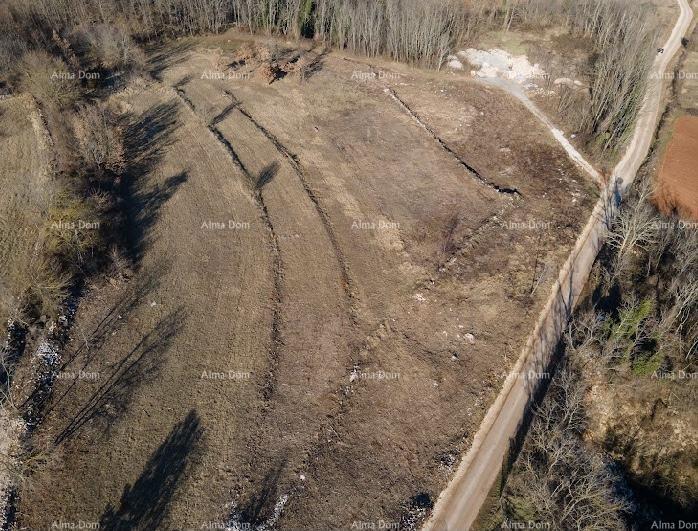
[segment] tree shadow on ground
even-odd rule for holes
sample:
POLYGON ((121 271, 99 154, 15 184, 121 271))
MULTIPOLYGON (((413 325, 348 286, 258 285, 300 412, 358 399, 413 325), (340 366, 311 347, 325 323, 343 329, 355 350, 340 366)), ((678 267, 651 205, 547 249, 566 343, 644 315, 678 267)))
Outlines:
POLYGON ((193 47, 192 43, 180 41, 174 44, 169 42, 148 47, 149 56, 146 67, 151 75, 157 80, 161 80, 162 73, 167 69, 182 63, 187 59, 187 52, 193 47))
POLYGON ((273 514, 275 506, 279 496, 279 485, 282 473, 287 463, 287 459, 284 455, 269 470, 264 477, 256 493, 250 496, 246 502, 230 516, 230 521, 241 523, 243 527, 250 527, 255 528, 263 524, 271 518, 273 514))
POLYGON ((74 435, 89 422, 92 429, 99 428, 106 432, 113 423, 126 411, 136 388, 145 383, 152 382, 158 375, 163 362, 163 355, 182 328, 186 317, 184 310, 180 307, 161 320, 127 353, 112 367, 111 372, 106 378, 100 378, 101 385, 92 395, 56 437, 54 442, 57 446, 74 435))
POLYGON ((176 491, 180 480, 191 465, 192 458, 199 449, 203 433, 199 416, 195 410, 191 410, 184 420, 175 425, 165 440, 150 457, 139 477, 133 485, 127 484, 123 490, 118 509, 109 504, 100 518, 100 529, 113 530, 150 530, 163 529, 162 524, 169 512, 171 502, 176 491))
POLYGON ((500 472, 490 494, 498 499, 504 495, 508 479, 524 447, 529 430, 535 418, 535 408, 543 403, 551 383, 565 354, 565 343, 563 336, 573 314, 576 276, 572 270, 566 283, 560 286, 550 311, 552 321, 550 326, 539 326, 535 332, 535 340, 531 347, 535 353, 535 349, 541 345, 549 351, 548 355, 535 356, 531 362, 512 369, 518 371, 514 385, 521 381, 525 389, 526 400, 522 416, 517 424, 513 435, 509 438, 507 450, 501 463, 500 472))
POLYGON ((305 67, 302 79, 306 81, 321 71, 324 65, 325 60, 329 52, 329 48, 323 48, 318 52, 312 51, 305 56, 310 59, 309 60, 305 67))
POLYGON ((182 172, 170 177, 163 183, 149 184, 146 178, 154 170, 161 159, 165 150, 174 143, 173 134, 180 125, 178 119, 178 101, 171 101, 155 105, 138 117, 129 116, 124 119, 126 158, 128 162, 125 176, 120 185, 119 194, 120 199, 119 210, 124 222, 124 229, 120 246, 132 263, 138 264, 150 242, 150 233, 158 217, 161 206, 171 198, 177 190, 188 178, 187 172, 182 172))
POLYGON ((304 75, 303 79, 306 81, 321 71, 323 67, 324 63, 324 59, 327 52, 323 52, 314 60, 307 66, 304 75))
MULTIPOLYGON (((100 373, 105 361, 97 357, 108 338, 114 335, 124 326, 128 323, 128 315, 152 292, 159 286, 159 279, 169 270, 169 263, 161 261, 156 263, 145 271, 140 272, 133 281, 128 284, 116 301, 93 327, 91 332, 85 333, 80 327, 79 323, 75 324, 73 334, 78 341, 76 346, 66 353, 64 362, 58 370, 59 373, 84 372, 95 371, 100 373)), ((52 393, 43 398, 44 403, 39 403, 36 396, 30 396, 27 402, 33 401, 35 410, 40 413, 42 418, 48 415, 69 395, 75 390, 78 380, 74 378, 60 395, 48 401, 52 393)))
POLYGON ((174 88, 179 90, 184 89, 185 86, 194 79, 194 76, 190 74, 186 74, 176 82, 173 85, 174 88))
POLYGON ((239 102, 235 101, 226 106, 222 111, 212 118, 211 123, 212 126, 215 126, 227 118, 235 109, 239 107, 239 102))
POLYGON ((180 186, 188 180, 188 175, 185 171, 168 178, 162 186, 157 185, 151 190, 140 190, 129 195, 125 204, 126 208, 125 244, 126 254, 133 264, 138 265, 147 249, 153 242, 151 231, 158 218, 161 206, 171 198, 180 186))
MULTIPOLYGON (((8 128, 4 126, 4 120, 6 112, 5 108, 0 107, 0 122, 2 122, 2 127, 0 127, 0 139, 1 139, 9 137, 8 128)), ((2 88, 1 86, 0 84, 0 88, 2 88)))

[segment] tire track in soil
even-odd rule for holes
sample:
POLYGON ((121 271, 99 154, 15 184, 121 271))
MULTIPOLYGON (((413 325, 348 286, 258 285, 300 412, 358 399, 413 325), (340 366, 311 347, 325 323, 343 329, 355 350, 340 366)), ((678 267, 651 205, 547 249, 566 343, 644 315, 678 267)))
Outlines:
MULTIPOLYGON (((354 393, 364 385, 359 381, 353 382, 349 375, 363 365, 369 366, 375 361, 367 358, 359 359, 358 352, 362 350, 373 350, 384 341, 384 321, 373 327, 366 335, 362 334, 364 340, 355 342, 358 348, 352 350, 351 365, 345 366, 345 376, 333 390, 337 406, 335 410, 325 415, 325 421, 317 427, 318 440, 307 441, 299 448, 296 457, 302 460, 301 470, 310 477, 320 478, 316 462, 321 456, 345 444, 350 435, 346 429, 346 417, 355 409, 353 405, 356 399, 354 393)), ((230 105, 215 99, 220 105, 216 108, 223 110, 211 120, 210 130, 229 151, 234 154, 231 142, 236 145, 235 127, 222 125, 219 132, 215 126, 235 111, 239 112, 237 119, 247 121, 246 134, 256 136, 255 130, 263 134, 270 145, 290 165, 303 189, 323 223, 324 232, 334 248, 336 262, 339 263, 348 301, 353 302, 352 281, 347 264, 344 260, 344 254, 334 234, 334 228, 314 191, 310 186, 298 156, 285 146, 274 134, 269 131, 244 109, 233 93, 227 90, 221 90, 231 101, 230 105), (223 137, 219 137, 224 131, 230 141, 223 137)), ((286 494, 295 498, 305 498, 305 504, 312 504, 314 494, 304 494, 303 484, 292 480, 290 489, 284 488, 286 494)), ((403 329, 392 330, 391 336, 397 340, 411 343, 407 334, 403 329)), ((201 108, 205 108, 208 98, 197 92, 189 92, 195 101, 199 102, 201 108)), ((258 436, 256 442, 250 445, 250 449, 264 445, 265 437, 258 436)), ((506 211, 515 205, 517 201, 504 201, 502 211, 506 211)), ((261 424, 272 422, 275 416, 263 415, 260 419, 261 424)), ((246 152, 244 148, 239 154, 251 168, 255 166, 245 159, 246 152)), ((282 359, 279 378, 283 382, 284 363, 282 359)), ((488 227, 494 222, 490 216, 483 224, 488 227)), ((486 229, 481 226, 471 236, 486 229)), ((238 493, 252 492, 244 487, 238 493)), ((271 202, 273 215, 276 203, 271 202)), ((290 510, 290 517, 293 518, 294 511, 290 510)), ((258 460, 256 467, 264 462, 258 460)), ((375 354, 371 354, 369 358, 374 358, 375 354)), ((279 238, 283 238, 282 231, 279 238)))
MULTIPOLYGON (((307 179, 299 162, 299 157, 284 146, 278 138, 253 118, 242 106, 240 102, 231 91, 224 90, 225 94, 231 99, 231 104, 221 115, 235 108, 269 139, 275 147, 288 161, 293 168, 306 193, 314 205, 322 222, 331 243, 341 269, 346 295, 351 309, 350 314, 353 326, 357 326, 358 322, 355 293, 347 262, 342 251, 328 215, 320 204, 316 194, 308 184, 307 179)), ((339 406, 336 412, 328 416, 324 441, 315 443, 306 451, 305 461, 308 465, 308 471, 313 470, 313 464, 326 446, 339 442, 341 438, 337 429, 341 424, 341 420, 350 409, 350 401, 352 394, 352 383, 340 386, 337 392, 339 406)), ((348 372, 347 379, 359 364, 358 351, 366 348, 372 338, 379 338, 380 323, 365 338, 361 346, 357 345, 351 349, 352 367, 348 372)))
MULTIPOLYGON (((364 350, 368 351, 377 349, 377 344, 385 342, 385 336, 382 332, 387 324, 383 320, 364 336, 363 340, 352 349, 352 367, 347 370, 347 382, 340 385, 336 393, 339 406, 333 414, 328 415, 323 436, 305 451, 306 471, 313 476, 317 476, 315 464, 320 456, 327 452, 328 447, 341 443, 345 438, 342 427, 343 419, 350 413, 353 395, 360 382, 353 383, 349 377, 359 366, 365 364, 367 360, 360 362, 358 352, 364 350), (368 346, 373 342, 373 347, 368 346)), ((349 289, 346 297, 353 303, 352 284, 347 265, 327 213, 320 204, 315 193, 309 185, 299 161, 299 157, 288 149, 277 137, 258 122, 242 107, 241 103, 230 90, 222 91, 231 99, 231 103, 220 115, 224 116, 233 109, 237 109, 255 128, 261 132, 288 161, 296 173, 306 193, 315 206, 333 246, 338 261, 343 271, 344 282, 349 289)), ((430 132, 437 142, 467 170, 473 173, 484 183, 501 193, 506 193, 495 186, 493 187, 475 170, 463 161, 430 130, 420 122, 423 128, 430 132)), ((509 201, 497 212, 488 218, 475 232, 472 237, 489 228, 500 216, 514 205, 514 201, 509 201)), ((404 332, 397 330, 392 334, 405 340, 410 339, 404 332)), ((295 495, 301 495, 301 488, 295 495)), ((517 190, 511 193, 520 195, 517 190)), ((466 245, 473 245, 469 240, 466 245)))
MULTIPOLYGON (((354 285, 349 272, 349 267, 336 235, 328 214, 322 207, 315 193, 310 186, 296 154, 292 153, 276 136, 254 119, 242 106, 240 102, 231 91, 224 90, 225 94, 231 99, 231 106, 220 114, 224 115, 230 108, 235 108, 272 142, 275 147, 288 161, 293 168, 303 188, 316 209, 331 243, 342 273, 345 294, 350 308, 350 318, 354 327, 358 326, 358 315, 354 285)), ((336 412, 328 417, 327 429, 337 435, 335 426, 348 410, 351 393, 351 385, 342 385, 337 392, 339 407, 336 412)), ((306 453, 306 462, 312 463, 321 450, 323 443, 315 443, 306 453)), ((358 352, 361 348, 357 345, 351 349, 352 367, 351 372, 358 362, 358 352)), ((368 343, 369 338, 375 336, 379 327, 377 326, 375 331, 369 334, 364 341, 364 345, 368 343)))
MULTIPOLYGON (((281 315, 282 304, 287 297, 283 297, 283 267, 281 261, 281 247, 272 223, 272 217, 264 200, 262 189, 256 185, 253 176, 222 131, 215 125, 222 122, 234 109, 255 130, 259 132, 291 167, 292 172, 295 173, 302 190, 310 202, 320 224, 318 228, 324 232, 330 245, 341 287, 341 291, 346 299, 344 306, 351 330, 355 330, 357 323, 356 297, 353 288, 354 284, 349 272, 349 268, 329 218, 309 184, 295 154, 291 153, 275 136, 260 124, 248 113, 239 107, 239 103, 231 93, 224 91, 234 103, 229 105, 206 125, 209 130, 230 156, 231 160, 246 176, 274 240, 274 255, 278 262, 275 267, 279 274, 275 275, 277 296, 274 317, 273 343, 276 347, 271 356, 272 369, 263 386, 265 405, 257 422, 259 429, 255 430, 257 442, 252 443, 251 447, 265 446, 264 426, 266 421, 275 424, 273 410, 274 404, 273 399, 278 385, 284 385, 280 378, 281 354, 282 348, 287 348, 281 337, 282 320, 281 315)), ((347 406, 345 400, 349 392, 345 385, 340 385, 339 389, 333 393, 337 398, 338 410, 324 414, 328 419, 316 428, 321 432, 332 431, 337 418, 342 416, 347 406)), ((302 466, 307 469, 317 451, 317 443, 309 441, 307 445, 302 445, 296 455, 299 462, 306 463, 302 466)), ((182 88, 175 89, 183 103, 202 121, 206 121, 196 110, 196 106, 182 88)), ((347 345, 352 365, 357 359, 358 346, 350 339, 347 345)), ((302 490, 293 480, 285 495, 298 495, 302 490)), ((254 462, 249 466, 255 467, 254 462)))
POLYGON ((328 214, 320 204, 317 195, 310 186, 299 161, 299 157, 283 145, 277 137, 257 121, 244 109, 239 101, 231 91, 224 90, 225 94, 231 99, 232 105, 260 131, 276 148, 286 159, 294 170, 305 192, 313 204, 324 227, 326 233, 332 245, 334 253, 339 264, 342 276, 343 286, 350 310, 350 318, 354 327, 358 324, 358 315, 356 294, 346 258, 342 250, 328 214))
MULTIPOLYGON (((267 406, 271 400, 275 386, 279 358, 283 345, 283 340, 281 334, 281 324, 282 320, 281 309, 283 305, 283 263, 281 256, 278 238, 263 197, 262 190, 254 187, 255 180, 253 176, 240 159, 230 143, 215 125, 219 120, 220 115, 205 125, 209 131, 219 143, 229 156, 233 164, 239 168, 247 178, 247 185, 252 196, 260 211, 260 216, 267 229, 273 258, 272 269, 274 281, 274 292, 272 314, 271 346, 268 355, 270 368, 262 386, 262 395, 267 406)), ((173 87, 174 92, 180 100, 195 116, 199 121, 204 121, 196 110, 194 103, 186 94, 181 85, 177 85, 173 87)))
MULTIPOLYGON (((343 419, 351 413, 352 403, 352 398, 362 382, 349 379, 348 383, 341 386, 338 392, 338 398, 339 406, 334 415, 329 416, 325 434, 321 439, 311 446, 307 453, 308 471, 309 476, 318 477, 317 468, 321 456, 328 454, 334 445, 341 444, 347 438, 346 429, 343 425, 343 419)), ((390 335, 394 338, 414 346, 428 355, 435 354, 432 350, 403 330, 393 326, 385 319, 378 323, 371 331, 367 333, 358 351, 372 352, 378 350, 388 337, 385 333, 386 329, 391 330, 390 335)), ((500 220, 502 216, 514 206, 514 202, 507 202, 495 213, 490 216, 477 228, 469 236, 456 252, 454 252, 448 261, 439 267, 437 275, 442 280, 447 273, 451 260, 456 261, 468 251, 476 246, 483 234, 500 220)), ((350 374, 360 368, 361 364, 357 354, 354 359, 350 374)), ((424 279, 417 287, 431 287, 434 282, 424 279)), ((376 358, 372 356, 363 360, 363 365, 369 366, 376 358)))
MULTIPOLYGON (((337 404, 336 410, 323 413, 325 420, 316 429, 318 433, 336 433, 334 428, 347 409, 347 399, 350 391, 345 384, 358 357, 359 343, 351 339, 358 326, 357 299, 349 266, 338 240, 328 214, 322 206, 316 193, 309 184, 304 171, 299 162, 299 157, 288 149, 279 139, 256 120, 251 114, 241 107, 239 100, 230 91, 224 90, 225 94, 232 102, 211 121, 215 124, 221 122, 234 110, 238 112, 239 118, 247 121, 251 131, 257 131, 290 167, 300 185, 299 190, 306 196, 319 224, 318 228, 324 232, 329 248, 341 285, 337 285, 346 300, 342 306, 348 319, 349 333, 349 340, 346 344, 351 365, 344 365, 343 374, 340 378, 340 384, 331 394, 335 397, 332 401, 337 404)), ((297 449, 296 457, 303 470, 312 469, 312 463, 318 452, 318 443, 313 440, 308 440, 297 449)), ((302 485, 292 480, 290 488, 285 494, 294 496, 302 495, 302 485)), ((229 141, 223 137, 222 142, 227 145, 231 145, 229 141)), ((264 443, 264 437, 258 441, 258 445, 264 443)), ((282 381, 278 380, 280 385, 284 385, 282 381)))
MULTIPOLYGON (((339 406, 334 413, 328 415, 323 434, 319 441, 312 443, 305 452, 306 472, 316 477, 316 461, 331 446, 342 443, 346 435, 341 433, 343 420, 351 411, 352 396, 360 382, 352 382, 349 377, 361 364, 358 353, 362 351, 376 350, 378 344, 386 340, 383 331, 387 325, 384 319, 374 326, 352 350, 352 366, 347 372, 347 383, 340 385, 336 393, 339 406)), ((355 300, 347 264, 328 215, 320 204, 316 194, 309 185, 299 161, 299 157, 288 149, 277 137, 258 122, 242 107, 241 103, 230 90, 223 91, 231 99, 231 103, 219 116, 224 116, 233 109, 237 109, 257 129, 263 134, 288 161, 293 168, 306 193, 314 205, 322 221, 328 236, 333 246, 335 254, 342 270, 345 285, 348 289, 347 297, 352 307, 355 300)), ((486 220, 485 224, 488 228, 494 220, 513 206, 514 202, 507 202, 498 212, 486 220)), ((409 339, 406 333, 398 330, 393 332, 395 336, 409 339)), ((298 488, 294 494, 301 496, 304 489, 298 488)), ((482 225, 476 232, 484 228, 482 225)), ((368 362, 364 359, 363 364, 368 362)))

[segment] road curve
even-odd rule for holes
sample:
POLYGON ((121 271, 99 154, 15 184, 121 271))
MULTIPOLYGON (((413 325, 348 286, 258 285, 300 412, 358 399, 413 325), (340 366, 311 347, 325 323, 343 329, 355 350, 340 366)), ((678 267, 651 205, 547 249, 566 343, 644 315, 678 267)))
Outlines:
POLYGON ((653 66, 653 71, 633 137, 623 157, 614 170, 614 177, 599 199, 591 216, 562 269, 533 332, 529 337, 516 364, 505 381, 502 390, 486 415, 471 445, 446 489, 439 496, 433 513, 422 529, 432 531, 450 531, 471 529, 482 505, 498 476, 507 450, 521 423, 537 381, 535 373, 546 367, 551 353, 586 282, 592 266, 605 237, 607 223, 623 193, 633 181, 650 148, 662 106, 663 79, 667 66, 681 46, 681 40, 690 26, 693 14, 687 0, 677 0, 681 12, 662 54, 658 54, 653 66))

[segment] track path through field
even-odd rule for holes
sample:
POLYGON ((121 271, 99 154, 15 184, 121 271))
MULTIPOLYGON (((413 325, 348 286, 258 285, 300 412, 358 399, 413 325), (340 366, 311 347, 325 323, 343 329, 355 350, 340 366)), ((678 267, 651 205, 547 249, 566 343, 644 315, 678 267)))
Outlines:
POLYGON ((588 162, 585 158, 564 135, 562 131, 556 127, 550 119, 528 96, 523 88, 518 84, 510 80, 497 77, 479 78, 483 83, 495 86, 502 89, 519 100, 540 122, 546 126, 556 140, 568 154, 572 161, 576 164, 596 182, 601 185, 603 184, 603 178, 590 162, 588 162))

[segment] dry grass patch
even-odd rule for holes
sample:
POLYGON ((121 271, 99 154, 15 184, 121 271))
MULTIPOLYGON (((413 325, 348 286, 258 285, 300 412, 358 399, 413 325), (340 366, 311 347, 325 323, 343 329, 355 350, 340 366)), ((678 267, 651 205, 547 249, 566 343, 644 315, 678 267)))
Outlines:
POLYGON ((47 173, 50 161, 30 117, 30 103, 28 99, 18 97, 0 103, 0 130, 7 132, 0 139, 0 188, 4 191, 0 196, 0 281, 0 317, 3 322, 16 311, 23 295, 35 279, 40 277, 36 269, 42 229, 51 207, 54 186, 47 173))

